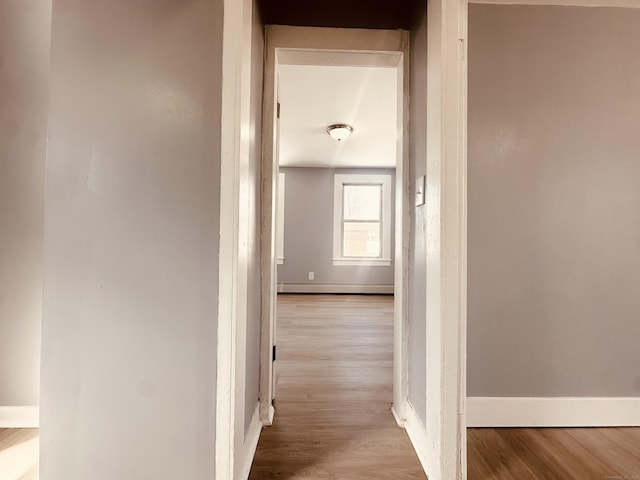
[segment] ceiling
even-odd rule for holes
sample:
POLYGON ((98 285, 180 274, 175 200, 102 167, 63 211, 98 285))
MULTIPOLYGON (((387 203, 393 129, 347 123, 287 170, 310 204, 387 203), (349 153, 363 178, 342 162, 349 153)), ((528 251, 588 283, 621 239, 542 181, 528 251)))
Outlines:
POLYGON ((415 6, 420 0, 317 0, 259 0, 263 20, 265 24, 274 24, 327 27, 362 28, 393 29, 401 28, 410 29, 412 16, 415 6))
POLYGON ((278 72, 279 100, 281 105, 280 128, 280 149, 279 162, 281 166, 310 167, 395 167, 396 161, 397 117, 397 72, 396 68, 337 66, 280 65, 278 72), (351 125, 354 130, 351 136, 339 143, 328 135, 326 128, 334 123, 345 123, 351 125))

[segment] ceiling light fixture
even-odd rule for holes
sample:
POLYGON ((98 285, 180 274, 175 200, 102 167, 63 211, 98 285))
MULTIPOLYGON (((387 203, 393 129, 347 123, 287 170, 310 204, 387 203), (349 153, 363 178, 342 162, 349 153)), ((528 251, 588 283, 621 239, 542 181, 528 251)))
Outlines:
POLYGON ((327 127, 327 133, 334 139, 339 142, 349 137, 353 131, 353 127, 349 125, 345 124, 334 124, 327 127))

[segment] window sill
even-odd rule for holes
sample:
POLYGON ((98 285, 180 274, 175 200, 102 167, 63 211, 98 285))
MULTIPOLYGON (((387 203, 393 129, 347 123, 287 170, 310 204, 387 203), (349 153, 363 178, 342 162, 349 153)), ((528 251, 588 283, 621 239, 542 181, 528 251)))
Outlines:
POLYGON ((391 259, 382 259, 366 258, 362 259, 348 258, 333 258, 333 266, 391 266, 391 259))

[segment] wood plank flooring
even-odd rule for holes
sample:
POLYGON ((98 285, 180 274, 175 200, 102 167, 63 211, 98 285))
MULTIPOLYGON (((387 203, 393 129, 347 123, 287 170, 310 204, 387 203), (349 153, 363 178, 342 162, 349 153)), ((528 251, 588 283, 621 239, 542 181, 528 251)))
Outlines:
POLYGON ((39 476, 38 473, 38 458, 39 436, 38 429, 0 429, 0 480, 37 480, 39 476))
POLYGON ((468 480, 640 480, 640 428, 505 428, 501 429, 468 429, 468 480))
MULTIPOLYGON (((279 300, 276 420, 274 425, 263 430, 249 480, 339 479, 344 480, 379 479, 400 480, 425 479, 424 474, 405 432, 397 427, 390 413, 392 374, 393 300, 392 296, 282 295, 279 300)), ((640 428, 511 429, 468 429, 468 480, 640 480, 640 428)), ((38 480, 38 429, 0 429, 0 480, 38 480)))
POLYGON ((339 479, 344 480, 402 480, 426 478, 405 432, 397 426, 390 412, 392 398, 393 296, 299 295, 280 295, 278 300, 276 413, 274 425, 263 430, 250 476, 251 480, 339 479))
MULTIPOLYGON (((274 425, 263 430, 249 480, 346 479, 425 479, 424 475, 405 433, 396 427, 390 413, 392 370, 392 335, 393 297, 383 296, 280 295, 279 303, 276 419, 274 425)), ((640 480, 640 428, 584 429, 468 429, 468 480, 640 480)))

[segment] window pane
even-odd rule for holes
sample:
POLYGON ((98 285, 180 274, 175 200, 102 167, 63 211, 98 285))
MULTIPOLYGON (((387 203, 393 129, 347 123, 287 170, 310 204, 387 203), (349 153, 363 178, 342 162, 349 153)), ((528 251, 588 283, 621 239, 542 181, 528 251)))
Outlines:
POLYGON ((371 220, 380 221, 381 207, 381 185, 344 185, 344 220, 371 220))
POLYGON ((343 242, 343 257, 374 257, 376 258, 381 256, 381 245, 380 240, 381 222, 343 222, 344 231, 343 242))

